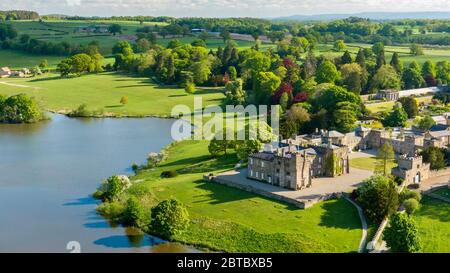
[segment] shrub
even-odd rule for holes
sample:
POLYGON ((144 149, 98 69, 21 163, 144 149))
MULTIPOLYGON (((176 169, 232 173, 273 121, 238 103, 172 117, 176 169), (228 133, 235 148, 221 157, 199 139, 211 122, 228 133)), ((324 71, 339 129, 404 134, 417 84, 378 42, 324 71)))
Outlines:
POLYGON ((421 200, 421 195, 420 193, 416 191, 413 191, 406 189, 400 194, 400 202, 402 202, 402 203, 406 200, 411 198, 417 200, 419 203, 421 200))
POLYGON ((102 183, 102 184, 93 195, 95 198, 104 200, 111 201, 117 198, 120 194, 131 186, 131 182, 127 176, 119 175, 121 176, 112 176, 102 183))
POLYGON ((88 110, 87 109, 87 105, 85 104, 80 104, 77 109, 73 110, 70 112, 68 114, 69 117, 88 117, 92 116, 92 112, 88 110))
POLYGON ((125 209, 123 213, 123 220, 125 224, 138 227, 145 226, 148 221, 148 217, 144 207, 142 206, 140 202, 136 197, 132 196, 133 197, 128 198, 125 209))
POLYGON ((189 94, 194 94, 195 92, 195 90, 196 88, 194 83, 188 82, 190 83, 186 83, 185 88, 185 92, 189 94))
POLYGON ((97 208, 97 212, 101 215, 111 220, 115 220, 116 221, 122 218, 123 213, 125 208, 123 204, 117 201, 113 201, 111 202, 107 202, 100 204, 97 208))
POLYGON ((123 96, 120 101, 121 104, 124 105, 128 104, 128 97, 127 96, 123 96))
POLYGON ((406 214, 402 213, 398 213, 393 215, 389 222, 389 226, 385 230, 383 234, 383 238, 386 242, 387 246, 391 249, 392 252, 397 252, 408 253, 419 252, 421 249, 421 245, 417 227, 415 223, 412 218, 406 214))
POLYGON ((136 163, 132 163, 131 167, 134 173, 135 172, 136 173, 139 169, 139 165, 136 163))
POLYGON ((164 238, 169 239, 174 235, 182 233, 188 226, 189 222, 189 215, 187 210, 184 205, 180 202, 174 199, 169 199, 161 202, 151 210, 151 214, 150 231, 164 238))
POLYGON ((178 176, 178 175, 177 171, 173 170, 168 170, 170 171, 164 171, 161 173, 161 177, 164 178, 172 178, 178 176))
POLYGON ((419 208, 419 202, 417 200, 413 198, 409 198, 403 202, 403 207, 404 207, 406 212, 410 215, 419 208))

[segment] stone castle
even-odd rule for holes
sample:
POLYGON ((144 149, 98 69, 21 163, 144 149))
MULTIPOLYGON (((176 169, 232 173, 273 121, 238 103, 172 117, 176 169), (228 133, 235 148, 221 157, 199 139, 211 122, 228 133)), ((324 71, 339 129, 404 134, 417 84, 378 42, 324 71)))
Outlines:
POLYGON ((322 131, 307 135, 300 135, 284 140, 277 144, 275 148, 267 147, 261 152, 250 155, 248 162, 248 178, 288 189, 297 190, 312 186, 312 179, 316 177, 333 177, 350 173, 349 158, 349 153, 360 150, 377 149, 389 142, 397 156, 398 166, 391 171, 394 176, 404 179, 408 183, 418 183, 429 178, 430 170, 430 164, 424 163, 418 152, 429 147, 448 148, 450 143, 450 118, 447 116, 445 124, 439 124, 432 127, 429 131, 423 132, 411 129, 377 130, 359 126, 352 133, 343 134, 336 131, 322 131))

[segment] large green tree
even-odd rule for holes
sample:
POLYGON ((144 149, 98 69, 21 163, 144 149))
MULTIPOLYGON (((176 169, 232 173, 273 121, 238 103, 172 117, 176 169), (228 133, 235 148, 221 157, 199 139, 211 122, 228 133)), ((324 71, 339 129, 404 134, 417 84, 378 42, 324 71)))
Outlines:
POLYGON ((419 252, 422 248, 418 230, 417 226, 413 219, 405 213, 396 213, 390 219, 388 227, 384 230, 383 234, 383 238, 386 242, 386 245, 390 248, 391 252, 410 253, 419 252))
POLYGON ((408 115, 404 109, 401 103, 397 102, 394 106, 392 111, 383 119, 383 125, 387 127, 404 127, 406 124, 407 119, 408 121, 408 115))
POLYGON ((399 206, 399 196, 395 184, 388 176, 380 175, 375 175, 363 181, 363 184, 357 190, 357 196, 356 201, 360 204, 364 211, 365 216, 371 221, 375 223, 380 223, 384 218, 389 216, 396 212, 399 206))
POLYGON ((253 93, 254 94, 256 103, 261 104, 269 104, 271 97, 274 93, 279 87, 281 83, 281 79, 272 72, 259 72, 254 80, 253 93))
POLYGON ((334 83, 338 80, 340 76, 339 72, 334 64, 330 61, 326 60, 317 68, 316 75, 316 79, 317 83, 334 83))
POLYGON ((403 97, 398 100, 402 105, 409 118, 414 118, 419 114, 419 110, 418 106, 417 101, 414 97, 409 96, 407 97, 403 97))
POLYGON ((380 148, 376 157, 375 168, 375 173, 377 173, 383 175, 390 175, 391 168, 394 162, 395 158, 395 154, 391 143, 389 142, 385 142, 380 148))

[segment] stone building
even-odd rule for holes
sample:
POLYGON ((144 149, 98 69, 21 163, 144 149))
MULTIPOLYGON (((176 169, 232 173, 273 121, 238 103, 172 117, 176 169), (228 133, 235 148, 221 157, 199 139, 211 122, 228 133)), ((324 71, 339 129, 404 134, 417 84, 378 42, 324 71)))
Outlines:
POLYGON ((311 145, 307 147, 296 145, 291 141, 285 141, 284 143, 280 143, 279 147, 250 155, 248 162, 248 178, 268 183, 277 186, 290 189, 297 190, 312 186, 312 178, 317 177, 328 176, 332 177, 344 174, 349 173, 348 150, 345 146, 337 146, 330 143, 321 143, 319 146, 311 145))
POLYGON ((421 156, 413 156, 411 157, 403 155, 398 158, 397 163, 398 161, 398 166, 392 169, 392 175, 401 178, 405 180, 407 184, 418 184, 422 181, 428 179, 430 176, 430 163, 424 163, 421 156))
POLYGON ((9 67, 0 67, 0 78, 3 78, 10 77, 12 73, 9 67))

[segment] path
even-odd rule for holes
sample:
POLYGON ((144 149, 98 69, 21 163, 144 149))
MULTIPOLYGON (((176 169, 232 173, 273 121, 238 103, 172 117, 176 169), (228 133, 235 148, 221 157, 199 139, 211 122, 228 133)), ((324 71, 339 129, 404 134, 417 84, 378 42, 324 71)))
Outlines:
POLYGON ((2 84, 15 87, 26 88, 33 88, 37 89, 40 87, 35 87, 24 85, 16 84, 5 82, 0 81, 0 84, 2 84))
POLYGON ((355 206, 357 210, 361 221, 362 227, 362 234, 359 246, 358 253, 363 253, 365 249, 366 245, 368 230, 367 232, 368 228, 367 222, 363 213, 363 211, 361 207, 354 202, 354 201, 347 197, 345 197, 346 199, 347 200, 355 206))

